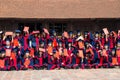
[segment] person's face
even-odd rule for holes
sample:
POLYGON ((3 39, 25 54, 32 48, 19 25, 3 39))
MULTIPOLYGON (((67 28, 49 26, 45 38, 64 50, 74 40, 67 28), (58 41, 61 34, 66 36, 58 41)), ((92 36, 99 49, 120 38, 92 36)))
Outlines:
POLYGON ((117 46, 120 47, 120 43, 118 43, 117 46))
POLYGON ((21 34, 17 33, 16 32, 16 36, 19 36, 21 34))
POLYGON ((85 38, 87 38, 87 34, 85 34, 85 38))
POLYGON ((62 47, 62 45, 63 44, 59 43, 59 46, 62 47))
POLYGON ((52 43, 49 43, 48 46, 52 46, 52 43))
POLYGON ((86 44, 86 47, 89 48, 89 44, 86 44))
POLYGON ((73 35, 74 34, 70 34, 71 39, 73 35))
POLYGON ((115 53, 115 50, 112 50, 112 55, 116 54, 115 53))
POLYGON ((96 48, 99 49, 98 45, 96 48))
POLYGON ((35 37, 37 37, 37 34, 35 34, 35 37))
POLYGON ((113 33, 111 31, 110 36, 113 36, 113 33))
POLYGON ((40 38, 40 34, 38 34, 38 38, 40 38))
POLYGON ((106 36, 104 35, 106 34, 102 33, 102 37, 106 36))
POLYGON ((99 37, 99 34, 96 34, 95 37, 99 37))
POLYGON ((29 57, 29 53, 27 51, 26 56, 27 57, 29 57))
POLYGON ((10 46, 10 41, 6 41, 6 45, 9 46, 10 46))
POLYGON ((72 44, 70 43, 68 45, 70 48, 72 44))
POLYGON ((97 43, 96 48, 99 49, 99 44, 98 45, 97 43))
POLYGON ((56 56, 57 55, 53 54, 53 58, 56 58, 56 56))
POLYGON ((105 45, 105 49, 107 50, 108 49, 108 45, 105 45))
POLYGON ((53 35, 56 36, 56 32, 54 32, 53 35))
POLYGON ((42 42, 41 47, 44 47, 44 43, 43 44, 42 42))
POLYGON ((78 32, 77 35, 80 36, 80 32, 78 32))

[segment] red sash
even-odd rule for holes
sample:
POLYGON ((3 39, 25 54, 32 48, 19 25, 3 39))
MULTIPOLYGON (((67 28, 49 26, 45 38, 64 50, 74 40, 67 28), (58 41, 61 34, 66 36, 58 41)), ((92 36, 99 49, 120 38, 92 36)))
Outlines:
POLYGON ((51 54, 53 50, 53 49, 50 45, 48 48, 48 54, 51 55, 53 54, 51 54))
POLYGON ((6 49, 6 56, 9 57, 11 56, 11 49, 6 49))
POLYGON ((29 67, 30 61, 29 59, 25 59, 24 65, 27 69, 28 65, 29 67))
POLYGON ((0 68, 4 68, 5 64, 5 60, 4 59, 0 59, 0 68))

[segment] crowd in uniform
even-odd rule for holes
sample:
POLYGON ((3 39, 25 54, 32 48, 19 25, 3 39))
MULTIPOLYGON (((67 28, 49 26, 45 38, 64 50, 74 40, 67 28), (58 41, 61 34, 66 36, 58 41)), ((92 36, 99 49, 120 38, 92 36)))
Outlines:
POLYGON ((103 30, 93 33, 88 31, 82 32, 81 32, 78 30, 74 32, 72 31, 67 32, 65 30, 61 36, 58 36, 56 31, 55 30, 49 31, 45 28, 42 28, 44 29, 40 32, 38 31, 34 31, 30 33, 28 32, 30 31, 26 31, 14 30, 16 31, 12 34, 8 34, 2 31, 1 33, 0 31, 0 70, 10 70, 14 69, 17 70, 36 69, 48 69, 48 70, 65 68, 66 69, 71 69, 82 68, 80 69, 89 68, 99 68, 103 67, 105 68, 109 68, 117 66, 120 66, 120 32, 110 31, 107 35, 103 30))

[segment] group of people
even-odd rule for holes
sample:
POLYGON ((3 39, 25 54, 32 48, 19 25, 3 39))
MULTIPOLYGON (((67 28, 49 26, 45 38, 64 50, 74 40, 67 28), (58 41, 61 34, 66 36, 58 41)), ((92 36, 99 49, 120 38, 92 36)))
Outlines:
POLYGON ((83 68, 81 69, 88 68, 101 68, 99 67, 109 68, 117 66, 120 66, 120 32, 111 31, 109 32, 105 32, 105 30, 103 30, 93 33, 88 31, 82 32, 81 32, 78 30, 74 32, 72 31, 67 32, 65 30, 61 36, 58 36, 56 31, 54 30, 53 30, 49 32, 46 28, 43 28, 42 32, 36 31, 29 33, 29 30, 19 31, 21 30, 15 30, 15 32, 13 33, 0 31, 0 70, 13 70, 13 69, 17 70, 36 69, 48 69, 48 70, 65 68, 66 69, 70 69, 83 68))

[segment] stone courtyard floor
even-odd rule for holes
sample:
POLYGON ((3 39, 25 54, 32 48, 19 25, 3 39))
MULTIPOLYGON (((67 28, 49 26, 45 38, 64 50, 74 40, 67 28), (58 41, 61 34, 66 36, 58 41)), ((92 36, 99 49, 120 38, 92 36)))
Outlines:
POLYGON ((115 68, 113 69, 75 69, 59 70, 35 70, 19 71, 0 71, 0 80, 120 80, 120 70, 118 67, 117 69, 115 68))

